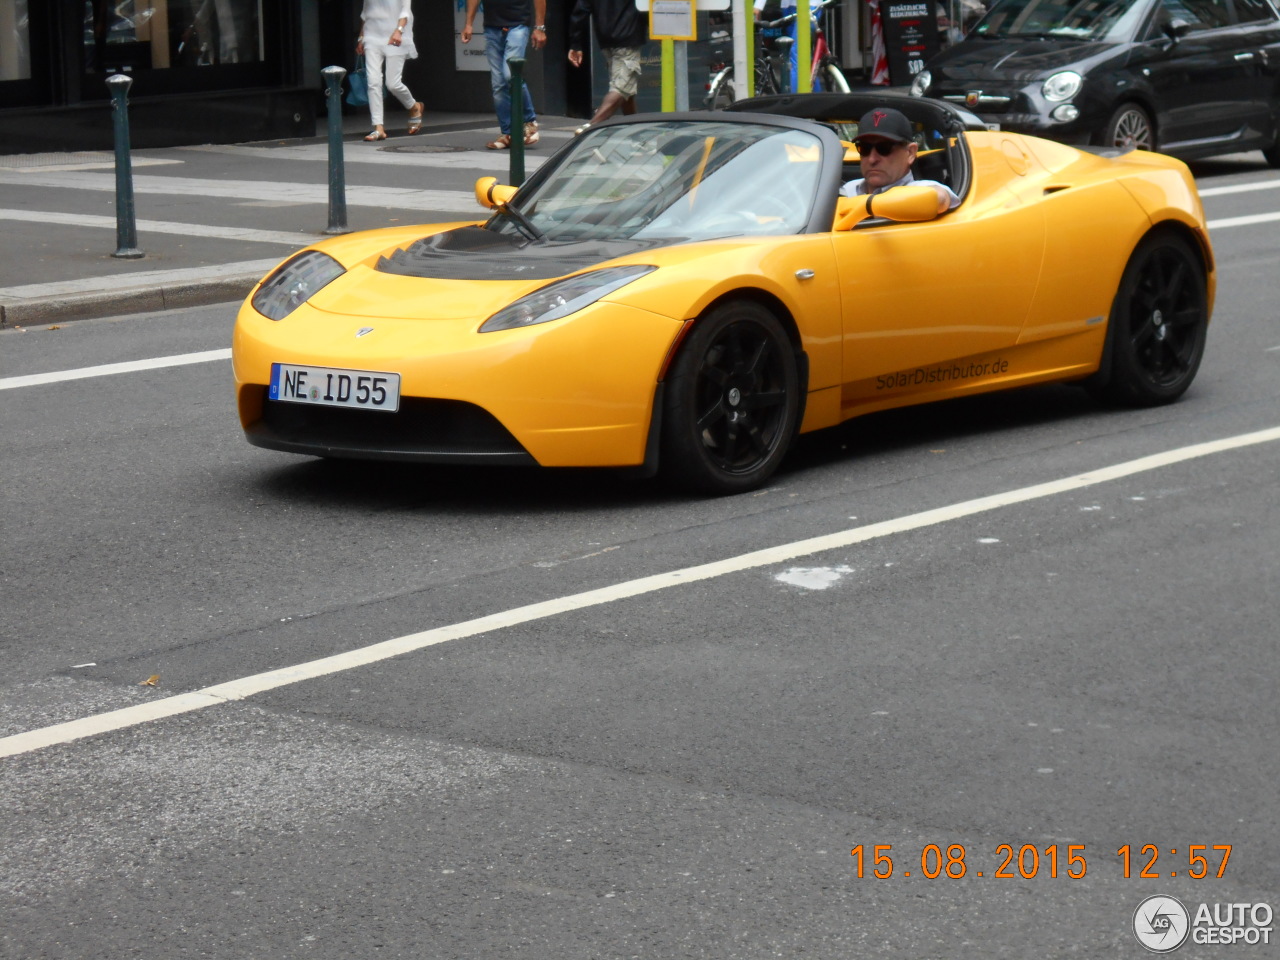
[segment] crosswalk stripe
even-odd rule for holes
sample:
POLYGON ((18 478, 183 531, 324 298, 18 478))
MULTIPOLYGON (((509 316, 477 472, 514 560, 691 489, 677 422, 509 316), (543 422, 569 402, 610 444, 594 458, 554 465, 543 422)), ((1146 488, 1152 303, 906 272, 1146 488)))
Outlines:
MULTIPOLYGON (((135 195, 171 195, 327 205, 329 194, 328 184, 214 179, 139 175, 133 178, 135 195)), ((347 206, 380 207, 470 214, 478 218, 483 212, 470 191, 417 189, 380 186, 349 185, 346 191, 347 206)), ((33 186, 69 190, 116 191, 115 174, 87 172, 63 173, 17 173, 0 171, 0 184, 33 186)))
MULTIPOLYGON (((296 247, 305 246, 319 238, 319 234, 291 233, 243 228, 225 227, 152 220, 136 220, 138 233, 154 233, 280 244, 296 247)), ((114 228, 118 225, 115 217, 84 214, 71 214, 47 211, 0 209, 0 220, 12 220, 48 224, 61 224, 80 227, 114 228)))

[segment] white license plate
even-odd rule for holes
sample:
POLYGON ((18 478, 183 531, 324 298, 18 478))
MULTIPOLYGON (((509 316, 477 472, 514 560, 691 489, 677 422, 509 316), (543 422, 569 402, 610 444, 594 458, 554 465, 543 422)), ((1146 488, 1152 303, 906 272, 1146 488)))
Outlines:
POLYGON ((393 373, 273 363, 269 391, 270 400, 392 412, 398 411, 400 383, 400 374, 393 373))

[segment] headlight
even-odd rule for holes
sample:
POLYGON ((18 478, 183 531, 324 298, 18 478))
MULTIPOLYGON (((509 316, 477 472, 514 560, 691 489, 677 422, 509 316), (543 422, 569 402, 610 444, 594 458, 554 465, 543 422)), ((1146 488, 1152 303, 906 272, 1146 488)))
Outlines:
POLYGON ((910 86, 910 95, 917 97, 923 97, 927 93, 932 81, 930 70, 922 70, 913 80, 910 86))
POLYGON ((283 319, 330 282, 343 274, 346 269, 333 258, 318 251, 305 251, 286 262, 262 284, 253 297, 252 304, 257 311, 269 319, 277 321, 283 319))
POLYGON ((605 268, 557 281, 516 301, 493 315, 480 326, 480 333, 530 326, 562 318, 580 310, 626 284, 656 269, 653 265, 627 265, 605 268))
POLYGON ((1074 71, 1064 71, 1053 75, 1043 82, 1042 93, 1046 100, 1057 102, 1068 100, 1076 96, 1082 87, 1082 76, 1074 71))

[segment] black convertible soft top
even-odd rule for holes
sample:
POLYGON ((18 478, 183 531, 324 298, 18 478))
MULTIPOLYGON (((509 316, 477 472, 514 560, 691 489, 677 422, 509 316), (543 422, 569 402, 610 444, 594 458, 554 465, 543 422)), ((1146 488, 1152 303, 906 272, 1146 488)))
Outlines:
POLYGON ((936 130, 943 135, 953 135, 965 130, 986 130, 987 126, 979 117, 962 107, 947 102, 886 91, 858 91, 849 93, 780 94, 740 100, 725 108, 730 112, 766 113, 814 120, 837 125, 855 124, 865 113, 876 106, 889 106, 901 111, 907 118, 927 130, 936 130))

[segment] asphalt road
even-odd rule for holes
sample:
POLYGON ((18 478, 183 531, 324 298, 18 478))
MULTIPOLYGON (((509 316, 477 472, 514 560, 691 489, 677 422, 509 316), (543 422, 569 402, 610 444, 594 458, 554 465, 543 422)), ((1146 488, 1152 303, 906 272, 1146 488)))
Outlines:
MULTIPOLYGON (((0 759, 0 957, 411 958, 1142 957, 1131 920, 1142 898, 1165 893, 1188 903, 1280 903, 1276 641, 1279 441, 1253 443, 912 528, 906 517, 1279 425, 1278 231, 1268 223, 1215 228, 1220 293, 1202 373, 1182 403, 1146 412, 1104 410, 1070 387, 1039 388, 870 417, 803 440, 768 490, 732 499, 692 499, 607 473, 452 470, 319 462, 250 448, 237 428, 226 359, 0 390, 0 738, 166 698, 406 637, 441 641, 394 658, 356 663, 247 697, 0 759), (882 522, 881 535, 751 566, 735 557, 882 522), (594 605, 557 604, 450 639, 450 626, 592 590, 594 605), (637 593, 634 580, 726 560, 715 574, 637 593), (1189 879, 1191 845, 1204 845, 1209 877, 1189 879), (887 845, 893 877, 873 878, 875 847, 887 845), (1130 877, 1116 852, 1130 845, 1130 877)), ((8 378, 226 348, 236 306, 0 332, 0 389, 8 378)), ((1254 157, 1197 167, 1211 222, 1280 209, 1280 189, 1222 190, 1277 181, 1254 157)), ((1276 956, 1276 945, 1187 946, 1177 956, 1276 956)))

